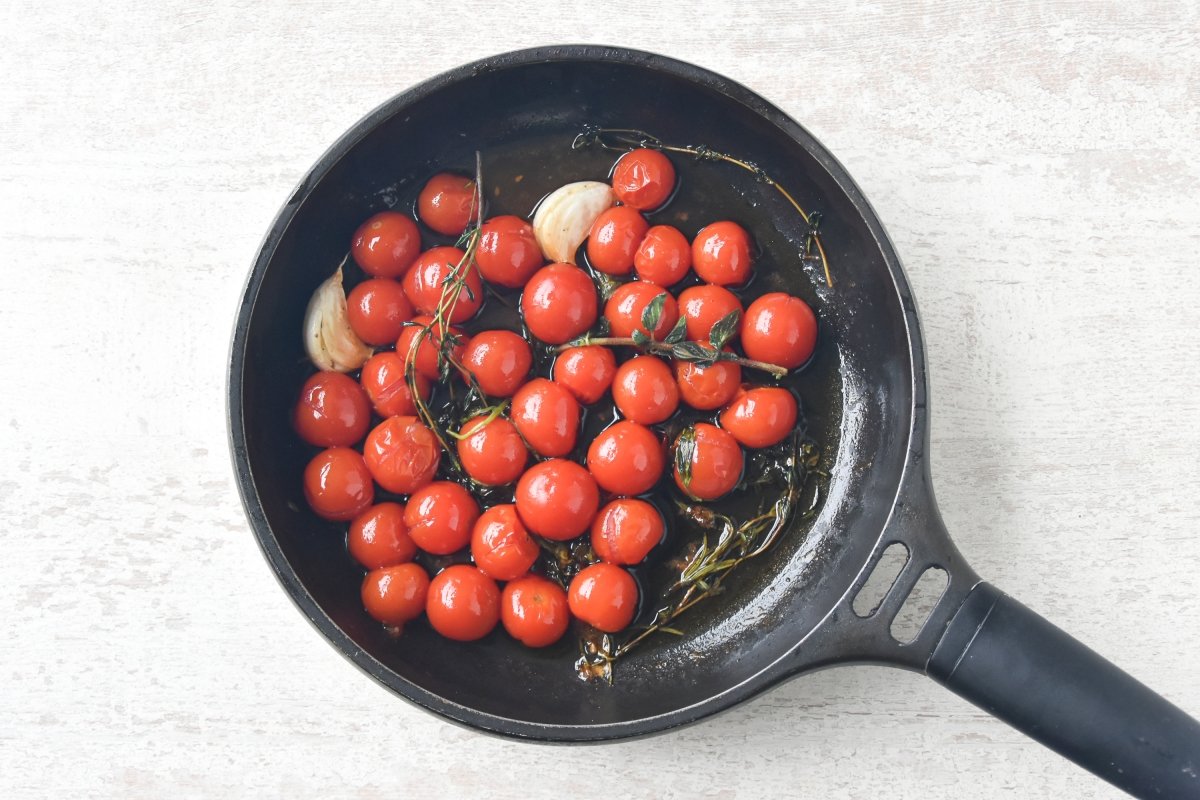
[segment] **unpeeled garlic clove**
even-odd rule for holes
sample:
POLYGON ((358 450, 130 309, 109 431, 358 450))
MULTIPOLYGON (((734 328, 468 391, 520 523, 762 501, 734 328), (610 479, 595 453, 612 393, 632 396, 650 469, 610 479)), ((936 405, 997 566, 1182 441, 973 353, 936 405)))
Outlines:
POLYGON ((346 372, 359 368, 373 353, 373 349, 361 341, 350 326, 347 313, 347 301, 343 286, 343 273, 340 265, 335 273, 321 284, 312 295, 306 310, 304 324, 305 347, 310 358, 319 369, 346 372))
POLYGON ((575 263, 575 255, 578 248, 587 237, 596 219, 607 209, 616 204, 616 195, 608 184, 592 181, 582 181, 564 185, 547 196, 538 207, 533 219, 533 227, 536 239, 545 257, 552 262, 575 263))

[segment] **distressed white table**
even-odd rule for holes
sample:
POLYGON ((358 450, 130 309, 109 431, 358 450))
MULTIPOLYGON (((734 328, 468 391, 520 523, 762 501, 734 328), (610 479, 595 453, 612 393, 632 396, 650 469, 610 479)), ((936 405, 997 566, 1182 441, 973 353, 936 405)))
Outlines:
POLYGON ((584 750, 531 746, 476 735, 427 716, 376 687, 320 640, 276 585, 245 523, 230 474, 223 406, 228 334, 246 270, 273 213, 317 154, 362 114, 402 88, 469 59, 516 47, 568 40, 627 44, 698 62, 764 92, 825 141, 861 183, 893 235, 923 309, 933 389, 933 468, 944 516, 977 570, 1195 714, 1200 714, 1200 405, 1196 375, 1200 357, 1200 21, 1195 3, 1177 5, 967 4, 950 8, 861 4, 840 13, 764 1, 733 11, 712 0, 652 13, 650 3, 508 9, 480 0, 354 10, 343 2, 109 3, 104 11, 83 4, 10 0, 0 7, 0 230, 3 407, 0 411, 0 614, 0 797, 583 797, 1112 798, 1118 793, 919 676, 881 669, 841 668, 797 680, 712 722, 647 741, 584 750))

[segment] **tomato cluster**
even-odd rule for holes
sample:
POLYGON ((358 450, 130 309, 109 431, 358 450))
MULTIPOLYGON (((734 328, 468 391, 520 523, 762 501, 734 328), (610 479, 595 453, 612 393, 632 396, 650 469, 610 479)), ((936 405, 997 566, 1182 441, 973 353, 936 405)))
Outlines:
MULTIPOLYGON (((357 376, 324 370, 307 379, 294 410, 293 425, 304 441, 320 449, 303 472, 306 500, 317 516, 348 523, 347 552, 367 571, 360 591, 366 613, 396 632, 423 613, 436 632, 461 642, 483 638, 498 625, 530 648, 558 642, 574 618, 610 634, 630 626, 639 608, 639 585, 628 568, 644 563, 666 536, 667 522, 651 494, 670 486, 697 501, 716 500, 734 489, 743 476, 744 448, 767 448, 787 438, 799 419, 796 397, 782 386, 743 384, 755 361, 792 370, 807 363, 816 347, 817 319, 804 300, 780 293, 764 294, 745 307, 738 295, 753 273, 754 246, 747 229, 729 220, 703 226, 692 240, 672 225, 651 225, 644 214, 664 206, 676 190, 675 167, 660 151, 642 149, 625 154, 615 165, 611 185, 620 202, 597 217, 582 250, 585 264, 546 263, 530 222, 514 215, 483 220, 472 259, 459 247, 443 244, 422 250, 422 228, 410 216, 387 210, 368 218, 351 237, 351 257, 365 275, 347 295, 347 322, 362 341, 377 348, 357 376), (426 402, 451 382, 474 393, 483 406, 452 432, 427 427, 426 402), (493 291, 519 291, 523 331, 471 329, 489 285, 493 291), (568 581, 541 568, 543 551, 588 536, 591 551, 568 581), (610 397, 617 420, 584 442, 584 410, 610 397), (664 441, 681 404, 710 415, 664 441), (623 280, 602 303, 596 272, 623 280), (705 358, 671 355, 682 341, 705 358), (445 286, 457 280, 462 286, 453 302, 446 304, 445 286), (432 576, 425 566, 449 563, 432 576), (602 342, 573 341, 589 334, 602 342)), ((461 235, 480 214, 473 180, 442 172, 427 181, 415 203, 418 221, 445 238, 461 235)))

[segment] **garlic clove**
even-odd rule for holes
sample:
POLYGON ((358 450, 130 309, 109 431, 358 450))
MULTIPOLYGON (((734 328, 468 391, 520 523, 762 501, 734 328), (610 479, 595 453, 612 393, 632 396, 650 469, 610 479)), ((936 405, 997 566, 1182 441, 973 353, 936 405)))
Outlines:
POLYGON ((576 251, 587 237, 593 224, 602 212, 616 204, 617 197, 608 184, 595 181, 582 181, 564 185, 547 196, 538 207, 533 219, 533 227, 536 239, 545 257, 550 261, 574 264, 576 251))
POLYGON ((346 372, 359 368, 373 354, 373 350, 355 334, 348 321, 347 302, 343 286, 343 273, 340 265, 335 273, 321 284, 312 295, 306 310, 304 324, 305 347, 310 358, 319 369, 346 372))

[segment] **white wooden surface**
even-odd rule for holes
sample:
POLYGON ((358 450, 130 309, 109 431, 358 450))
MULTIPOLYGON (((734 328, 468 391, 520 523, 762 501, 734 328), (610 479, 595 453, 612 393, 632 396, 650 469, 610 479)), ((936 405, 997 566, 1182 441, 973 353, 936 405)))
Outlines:
POLYGON ((313 159, 356 118, 404 87, 471 58, 537 43, 595 41, 653 49, 716 69, 766 94, 817 134, 859 180, 894 236, 922 306, 932 373, 934 472, 945 519, 976 569, 1194 713, 1200 715, 1200 403, 1196 368, 1200 360, 1200 16, 1194 4, 855 4, 839 12, 766 1, 731 9, 709 0, 672 12, 615 2, 537 10, 476 0, 363 8, 331 1, 88 4, 10 0, 0 5, 0 237, 3 404, 0 408, 0 615, 0 797, 495 797, 501 798, 613 797, 1110 798, 1118 793, 920 677, 881 669, 836 669, 795 681, 714 721, 652 740, 584 750, 530 746, 474 735, 413 709, 364 678, 310 630, 275 583, 248 532, 230 475, 223 406, 227 341, 243 279, 272 215, 313 159))

